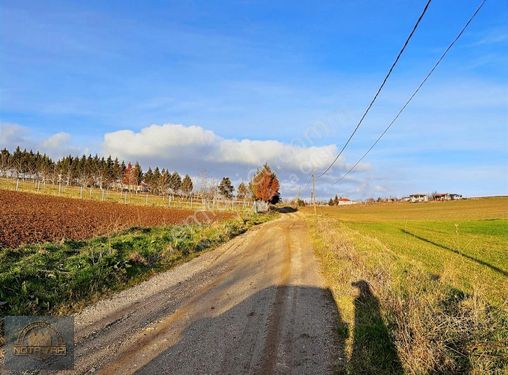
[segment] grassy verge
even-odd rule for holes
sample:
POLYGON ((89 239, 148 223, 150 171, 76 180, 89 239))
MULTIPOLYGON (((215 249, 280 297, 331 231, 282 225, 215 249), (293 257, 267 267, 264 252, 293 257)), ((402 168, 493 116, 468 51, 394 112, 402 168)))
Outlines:
POLYGON ((1 249, 0 254, 0 301, 8 302, 0 307, 0 316, 11 315, 31 315, 67 313, 78 310, 85 305, 108 293, 126 288, 146 279, 155 273, 166 270, 180 263, 187 261, 205 251, 225 242, 231 238, 246 231, 249 227, 270 220, 275 214, 267 215, 252 215, 207 225, 192 225, 150 228, 133 228, 114 235, 100 237, 82 241, 69 241, 27 246, 15 249, 1 249))
MULTIPOLYGON (((415 207, 407 205, 409 210, 421 210, 412 216, 399 211, 395 206, 377 207, 322 210, 317 217, 309 214, 307 218, 312 230, 315 251, 322 263, 325 276, 333 292, 340 314, 339 331, 345 343, 347 359, 340 367, 340 373, 414 374, 437 373, 506 373, 508 369, 508 325, 507 298, 508 278, 504 275, 508 238, 506 234, 506 221, 495 214, 487 221, 459 210, 450 216, 440 215, 440 207, 431 205, 415 207), (405 227, 410 234, 401 231, 405 227)), ((450 206, 441 205, 443 210, 450 211, 450 206)))

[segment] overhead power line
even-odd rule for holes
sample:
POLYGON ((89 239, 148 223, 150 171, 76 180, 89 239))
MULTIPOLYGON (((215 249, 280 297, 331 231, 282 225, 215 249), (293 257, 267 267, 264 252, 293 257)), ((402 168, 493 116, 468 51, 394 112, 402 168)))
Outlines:
POLYGON ((360 119, 355 128, 340 151, 332 162, 318 177, 321 177, 329 171, 339 158, 355 134, 373 105, 379 95, 392 72, 399 60, 401 56, 419 25, 425 14, 432 0, 428 0, 420 15, 403 45, 397 56, 384 78, 375 95, 367 107, 360 119))
POLYGON ((338 183, 342 181, 347 175, 355 169, 358 165, 370 152, 377 144, 397 120, 422 87, 440 64, 451 49, 469 26, 484 5, 487 0, 483 0, 452 42, 449 45, 425 77, 411 95, 397 114, 376 140, 370 147, 354 165, 344 174, 341 177, 337 182, 338 183))

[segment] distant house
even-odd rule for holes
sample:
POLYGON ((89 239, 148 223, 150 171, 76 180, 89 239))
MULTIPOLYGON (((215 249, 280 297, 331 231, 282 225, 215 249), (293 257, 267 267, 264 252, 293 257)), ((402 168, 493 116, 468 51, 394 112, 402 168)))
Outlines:
POLYGON ((342 197, 338 199, 338 205, 350 205, 354 203, 354 202, 347 198, 342 197))
POLYGON ((453 193, 438 193, 433 195, 434 200, 442 201, 457 200, 458 200, 462 199, 462 195, 453 193))
POLYGON ((428 201, 428 198, 426 194, 422 194, 418 193, 416 194, 412 194, 409 196, 409 200, 411 203, 426 202, 428 201))
POLYGON ((149 185, 143 181, 136 187, 136 191, 139 192, 150 192, 149 185))
POLYGON ((445 201, 450 200, 452 199, 450 194, 448 193, 437 193, 433 195, 433 199, 439 201, 445 201))
POLYGON ((328 203, 328 205, 332 206, 336 205, 334 206, 350 205, 358 203, 358 202, 351 200, 350 199, 345 197, 341 197, 337 195, 335 195, 335 197, 330 199, 328 203))

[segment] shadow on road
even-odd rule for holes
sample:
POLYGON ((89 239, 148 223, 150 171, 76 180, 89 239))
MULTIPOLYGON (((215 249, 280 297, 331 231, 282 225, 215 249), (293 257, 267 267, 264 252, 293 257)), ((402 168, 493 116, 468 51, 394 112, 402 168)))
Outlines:
POLYGON ((261 290, 225 311, 219 306, 206 307, 208 318, 191 321, 179 336, 179 341, 159 354, 143 367, 138 370, 136 374, 269 374, 275 373, 312 374, 334 374, 344 366, 344 341, 347 336, 347 331, 329 289, 300 286, 274 286, 261 290), (342 328, 337 330, 337 321, 342 328))
POLYGON ((280 213, 293 213, 298 211, 298 209, 293 207, 287 206, 283 207, 274 207, 273 210, 280 213))
MULTIPOLYGON (((199 316, 208 316, 204 319, 194 320, 189 315, 185 330, 176 334, 177 342, 155 356, 135 373, 142 374, 303 374, 404 374, 393 340, 381 316, 379 302, 366 281, 360 280, 351 285, 359 290, 354 302, 355 314, 354 329, 352 333, 353 345, 351 357, 347 362, 345 351, 345 341, 348 337, 348 326, 344 321, 329 289, 300 286, 275 286, 263 289, 223 312, 220 306, 203 306, 199 316)), ((167 337, 175 336, 171 331, 167 337)), ((167 340, 159 336, 156 340, 167 340)))
POLYGON ((394 344, 387 328, 383 321, 380 311, 380 307, 378 299, 372 292, 369 283, 364 280, 360 280, 352 283, 352 286, 358 289, 358 296, 354 299, 355 317, 353 339, 353 349, 349 367, 352 374, 403 374, 403 370, 394 344))

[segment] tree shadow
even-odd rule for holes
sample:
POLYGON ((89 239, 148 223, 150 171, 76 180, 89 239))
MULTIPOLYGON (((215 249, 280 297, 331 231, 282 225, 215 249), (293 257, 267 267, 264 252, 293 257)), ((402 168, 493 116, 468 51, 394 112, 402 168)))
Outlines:
POLYGON ((135 372, 137 374, 297 374, 328 374, 345 373, 344 342, 347 336, 347 328, 343 322, 329 289, 303 286, 291 286, 283 285, 269 287, 261 290, 221 313, 216 313, 221 306, 204 307, 207 318, 191 321, 178 336, 179 340, 159 353, 135 372))
POLYGON ((380 311, 380 306, 379 301, 372 292, 368 282, 364 280, 360 280, 352 283, 352 286, 358 288, 358 295, 354 301, 355 314, 353 340, 353 348, 349 366, 351 374, 403 374, 404 372, 394 344, 387 327, 384 323, 380 311))
POLYGON ((287 206, 283 207, 273 207, 272 210, 281 213, 293 213, 298 211, 298 209, 293 207, 287 206))

